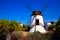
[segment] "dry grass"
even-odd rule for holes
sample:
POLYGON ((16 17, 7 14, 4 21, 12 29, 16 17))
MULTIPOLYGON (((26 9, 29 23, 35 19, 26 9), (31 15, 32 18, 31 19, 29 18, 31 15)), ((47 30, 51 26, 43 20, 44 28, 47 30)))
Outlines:
POLYGON ((16 40, 14 39, 19 40, 25 40, 25 38, 29 33, 30 32, 20 31, 16 31, 12 33, 11 40, 16 40))

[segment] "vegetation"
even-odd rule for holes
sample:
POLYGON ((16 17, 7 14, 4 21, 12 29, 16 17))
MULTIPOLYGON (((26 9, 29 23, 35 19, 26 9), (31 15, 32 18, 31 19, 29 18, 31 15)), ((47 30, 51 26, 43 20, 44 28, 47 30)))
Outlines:
POLYGON ((23 31, 29 31, 29 25, 24 25, 23 27, 23 31))
POLYGON ((50 32, 52 33, 42 34, 39 32, 35 32, 33 33, 28 35, 26 39, 27 40, 52 40, 52 34, 54 33, 50 32))
POLYGON ((20 32, 17 31, 14 31, 11 35, 11 40, 20 40, 22 36, 22 32, 18 31, 20 32))
POLYGON ((59 31, 60 33, 60 18, 59 18, 56 24, 56 31, 59 31))
POLYGON ((51 31, 55 30, 55 26, 54 21, 49 22, 52 24, 50 26, 49 24, 48 30, 51 31))
MULTIPOLYGON (((28 27, 30 25, 24 25, 24 27, 21 26, 20 23, 19 23, 15 21, 2 20, 0 20, 0 40, 5 40, 6 36, 10 31, 10 33, 14 32, 15 33, 10 35, 12 35, 12 39, 10 40, 20 39, 22 35, 21 31, 23 30, 24 31, 28 31, 29 30, 28 27), (17 39, 16 36, 15 35, 17 35, 17 39), (17 33, 20 32, 19 34, 17 33), (16 30, 16 34, 15 32, 16 30)), ((51 21, 51 24, 48 29, 50 32, 45 34, 41 34, 40 32, 29 33, 26 38, 26 40, 60 40, 60 18, 59 18, 56 23, 53 21, 51 21)))
POLYGON ((0 20, 0 40, 5 40, 8 33, 12 33, 14 31, 21 31, 23 28, 18 22, 14 21, 2 20, 0 20))
POLYGON ((16 31, 21 31, 22 29, 22 27, 18 22, 14 21, 2 20, 0 20, 0 32, 4 29, 7 31, 13 31, 11 32, 16 31))
POLYGON ((51 24, 48 29, 48 30, 52 31, 51 30, 54 31, 53 36, 53 40, 60 40, 60 17, 54 25, 54 22, 51 22, 51 24), (53 29, 54 29, 55 30, 53 30, 53 29))
POLYGON ((53 38, 54 36, 54 40, 60 40, 60 17, 56 23, 55 28, 56 26, 56 31, 54 31, 53 38))

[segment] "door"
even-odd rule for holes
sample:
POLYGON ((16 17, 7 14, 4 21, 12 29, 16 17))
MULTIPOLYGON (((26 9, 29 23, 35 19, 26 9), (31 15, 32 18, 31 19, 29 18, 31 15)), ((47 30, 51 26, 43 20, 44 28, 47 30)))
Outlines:
POLYGON ((36 19, 36 25, 39 25, 39 19, 36 19))

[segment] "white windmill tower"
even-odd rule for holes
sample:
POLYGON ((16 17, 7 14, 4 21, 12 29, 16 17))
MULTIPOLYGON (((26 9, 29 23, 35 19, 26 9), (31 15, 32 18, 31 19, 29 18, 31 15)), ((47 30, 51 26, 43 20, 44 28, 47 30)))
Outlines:
MULTIPOLYGON (((42 11, 47 7, 47 5, 43 5, 45 6, 41 9, 41 11, 34 11, 32 13, 30 23, 30 31, 28 32, 32 32, 39 31, 41 33, 46 33, 46 30, 44 28, 44 24, 43 17, 41 12, 42 11)), ((32 9, 30 5, 29 4, 28 9, 30 9, 31 12, 32 10, 32 9)))
POLYGON ((29 33, 30 32, 33 32, 38 31, 42 33, 46 33, 46 30, 44 28, 44 24, 43 17, 41 13, 41 11, 33 11, 31 17, 30 29, 29 33))

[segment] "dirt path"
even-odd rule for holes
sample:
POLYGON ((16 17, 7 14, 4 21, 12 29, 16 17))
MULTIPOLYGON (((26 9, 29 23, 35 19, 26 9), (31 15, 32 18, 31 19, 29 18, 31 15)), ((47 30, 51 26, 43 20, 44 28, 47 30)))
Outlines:
POLYGON ((18 39, 19 40, 26 40, 26 38, 29 33, 30 32, 20 31, 16 31, 18 32, 14 32, 13 31, 12 36, 18 39))

